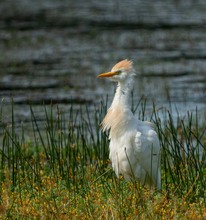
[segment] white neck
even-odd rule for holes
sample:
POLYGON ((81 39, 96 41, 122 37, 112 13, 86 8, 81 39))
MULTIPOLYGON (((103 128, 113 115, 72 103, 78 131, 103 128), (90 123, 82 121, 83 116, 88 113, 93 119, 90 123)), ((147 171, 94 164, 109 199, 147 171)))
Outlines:
POLYGON ((131 80, 130 81, 124 82, 118 82, 117 88, 115 94, 111 107, 112 108, 114 108, 119 105, 123 108, 128 108, 130 105, 130 93, 132 88, 132 84, 133 84, 131 80))
POLYGON ((132 88, 133 80, 132 78, 131 78, 126 81, 124 81, 118 82, 118 84, 114 98, 111 106, 108 110, 106 115, 102 122, 102 129, 104 130, 102 131, 111 129, 110 135, 115 134, 121 133, 121 129, 119 130, 125 122, 125 119, 126 119, 132 115, 128 114, 128 111, 127 112, 125 118, 125 110, 129 110, 130 113, 130 104, 129 100, 130 96, 130 92, 132 88))

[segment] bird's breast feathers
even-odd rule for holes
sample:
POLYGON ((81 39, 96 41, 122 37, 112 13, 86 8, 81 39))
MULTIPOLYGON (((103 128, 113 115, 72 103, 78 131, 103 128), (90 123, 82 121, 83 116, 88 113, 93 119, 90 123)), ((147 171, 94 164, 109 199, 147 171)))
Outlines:
POLYGON ((132 113, 128 110, 123 109, 120 107, 111 108, 113 107, 109 108, 107 113, 101 124, 102 129, 103 131, 108 130, 110 129, 110 133, 111 133, 114 135, 120 135, 128 130, 128 127, 131 122, 133 117, 132 113))

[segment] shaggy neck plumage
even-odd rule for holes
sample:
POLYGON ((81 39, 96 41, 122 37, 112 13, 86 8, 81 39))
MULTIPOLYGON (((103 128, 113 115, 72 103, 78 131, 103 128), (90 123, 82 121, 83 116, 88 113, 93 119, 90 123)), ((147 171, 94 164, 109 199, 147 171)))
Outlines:
POLYGON ((133 86, 133 79, 131 78, 126 81, 120 82, 118 82, 118 83, 114 98, 112 103, 111 108, 115 108, 118 105, 120 105, 122 109, 123 108, 127 108, 125 107, 130 106, 129 99, 130 101, 130 93, 133 86))
POLYGON ((133 80, 134 79, 130 78, 125 81, 119 82, 116 90, 115 96, 113 100, 112 104, 108 110, 108 111, 105 117, 102 122, 102 129, 104 130, 102 131, 111 129, 110 132, 110 136, 113 134, 117 134, 120 132, 125 132, 120 129, 122 127, 121 125, 125 123, 127 120, 130 114, 128 116, 128 110, 126 116, 124 111, 128 109, 128 106, 130 106, 129 102, 130 92, 132 88, 133 80))

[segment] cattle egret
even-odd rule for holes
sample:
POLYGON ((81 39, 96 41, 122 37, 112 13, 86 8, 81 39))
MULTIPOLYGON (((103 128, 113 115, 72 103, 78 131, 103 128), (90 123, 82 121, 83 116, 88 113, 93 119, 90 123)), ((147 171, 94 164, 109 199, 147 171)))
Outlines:
POLYGON ((135 72, 132 61, 126 60, 121 61, 114 66, 110 72, 100 74, 98 77, 108 77, 113 81, 117 82, 117 89, 112 103, 106 115, 101 124, 102 129, 103 131, 110 130, 109 137, 110 141, 109 148, 110 152, 109 157, 112 163, 112 166, 118 178, 122 174, 126 180, 138 179, 143 184, 149 184, 150 186, 154 186, 160 189, 161 185, 160 158, 160 146, 158 136, 154 129, 154 125, 150 122, 138 120, 131 111, 129 97, 130 99, 131 90, 135 81, 134 78, 135 72))

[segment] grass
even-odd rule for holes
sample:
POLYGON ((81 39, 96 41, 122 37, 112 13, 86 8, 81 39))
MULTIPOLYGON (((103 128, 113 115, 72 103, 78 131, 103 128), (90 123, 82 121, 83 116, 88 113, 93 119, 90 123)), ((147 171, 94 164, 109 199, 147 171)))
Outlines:
POLYGON ((206 150, 205 121, 202 126, 199 122, 198 113, 190 113, 184 118, 179 116, 174 119, 170 111, 154 109, 149 116, 146 111, 146 102, 143 98, 137 106, 132 105, 132 110, 142 119, 148 118, 155 123, 161 143, 162 151, 162 190, 158 191, 142 186, 137 182, 126 182, 123 178, 117 179, 108 160, 108 136, 100 131, 99 125, 107 109, 107 103, 102 102, 91 114, 89 107, 80 107, 78 111, 74 111, 72 106, 67 119, 64 112, 55 105, 45 109, 45 115, 46 123, 44 132, 40 128, 31 106, 32 141, 25 141, 25 130, 23 126, 20 134, 16 133, 14 114, 15 108, 12 103, 11 120, 11 126, 6 125, 2 114, 0 114, 0 121, 3 132, 3 139, 0 150, 0 219, 206 219, 206 213, 205 199, 206 195, 206 150))

